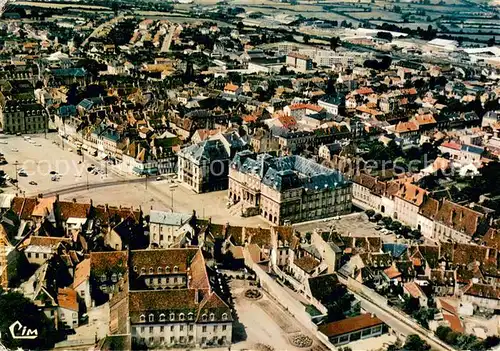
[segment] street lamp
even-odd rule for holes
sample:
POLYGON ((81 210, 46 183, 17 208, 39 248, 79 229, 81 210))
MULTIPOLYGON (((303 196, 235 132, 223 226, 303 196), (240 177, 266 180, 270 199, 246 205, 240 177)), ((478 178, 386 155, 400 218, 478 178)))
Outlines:
POLYGON ((17 189, 18 187, 18 168, 19 162, 17 160, 14 162, 15 168, 15 178, 16 182, 15 183, 17 189))
POLYGON ((175 188, 170 188, 171 196, 171 209, 172 213, 174 212, 173 199, 173 195, 175 188))

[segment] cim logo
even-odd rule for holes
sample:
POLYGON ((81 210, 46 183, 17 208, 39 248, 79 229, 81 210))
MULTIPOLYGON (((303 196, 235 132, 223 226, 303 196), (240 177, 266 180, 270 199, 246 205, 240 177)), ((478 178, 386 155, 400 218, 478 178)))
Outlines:
POLYGON ((29 329, 25 326, 23 326, 19 321, 15 321, 9 328, 11 335, 13 339, 19 339, 32 340, 37 338, 38 337, 38 333, 37 329, 29 329))

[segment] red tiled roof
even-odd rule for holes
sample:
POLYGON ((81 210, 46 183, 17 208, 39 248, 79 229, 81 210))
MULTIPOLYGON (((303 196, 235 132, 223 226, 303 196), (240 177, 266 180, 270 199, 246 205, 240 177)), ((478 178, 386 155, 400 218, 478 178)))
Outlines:
POLYGON ((453 142, 446 142, 448 143, 444 143, 440 146, 447 148, 450 148, 456 150, 461 150, 461 145, 457 143, 453 142))
POLYGON ((409 293, 413 298, 419 298, 425 296, 425 294, 422 290, 419 285, 414 282, 408 282, 403 285, 405 291, 409 293))
POLYGON ((418 131, 419 129, 418 125, 412 122, 400 122, 396 125, 395 130, 395 132, 400 133, 410 132, 414 131, 418 131))
POLYGON ((57 298, 59 306, 62 308, 68 309, 73 311, 77 311, 79 310, 78 306, 77 295, 76 291, 70 288, 65 288, 63 289, 59 288, 58 290, 58 294, 57 298))
POLYGON ((324 109, 321 106, 313 104, 295 104, 290 106, 290 110, 294 111, 295 110, 306 109, 311 110, 316 112, 320 112, 324 109))
POLYGON ((239 88, 240 87, 236 85, 231 83, 229 83, 225 85, 224 90, 227 91, 236 92, 239 88))
POLYGON ((369 314, 363 314, 361 315, 345 319, 338 321, 325 324, 319 326, 319 331, 328 337, 332 337, 354 332, 379 325, 383 325, 385 323, 378 318, 369 314))
POLYGON ((464 233, 472 237, 475 233, 480 220, 484 215, 471 209, 454 203, 447 200, 444 200, 438 212, 434 219, 456 230, 464 233))
POLYGON ((76 288, 84 282, 90 278, 91 267, 89 257, 78 264, 75 271, 74 277, 74 281, 72 285, 72 288, 76 288))
POLYGON ((396 196, 408 202, 412 203, 417 206, 421 206, 424 201, 425 196, 427 193, 427 191, 413 184, 409 183, 405 183, 401 189, 399 191, 396 196))
POLYGON ((284 115, 282 115, 278 117, 278 119, 284 127, 288 128, 289 127, 295 126, 297 123, 296 119, 292 116, 284 115))

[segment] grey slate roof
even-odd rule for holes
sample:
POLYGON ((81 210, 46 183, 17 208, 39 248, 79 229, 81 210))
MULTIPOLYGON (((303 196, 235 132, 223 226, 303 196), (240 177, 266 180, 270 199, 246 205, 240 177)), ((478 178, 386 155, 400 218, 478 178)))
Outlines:
POLYGON ((332 189, 346 186, 350 183, 343 177, 341 173, 323 166, 311 160, 296 155, 283 157, 273 157, 268 154, 263 154, 257 155, 249 151, 243 151, 236 154, 232 162, 232 167, 237 169, 243 173, 258 174, 261 179, 262 183, 279 191, 301 187, 306 190, 318 190, 324 188, 332 189))
POLYGON ((180 226, 184 224, 190 220, 193 214, 177 213, 167 212, 154 210, 150 210, 150 223, 153 223, 165 225, 172 225, 170 226, 176 225, 180 226))
POLYGON ((207 140, 200 143, 191 145, 183 149, 179 152, 179 156, 185 157, 198 164, 202 161, 226 160, 230 158, 222 142, 218 140, 207 140))

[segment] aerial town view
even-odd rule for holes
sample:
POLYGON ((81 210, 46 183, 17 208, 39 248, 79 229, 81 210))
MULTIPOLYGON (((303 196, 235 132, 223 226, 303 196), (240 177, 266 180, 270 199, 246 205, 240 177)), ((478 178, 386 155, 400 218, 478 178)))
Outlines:
POLYGON ((0 0, 0 350, 112 351, 116 350, 387 351, 500 351, 500 0, 0 0))

